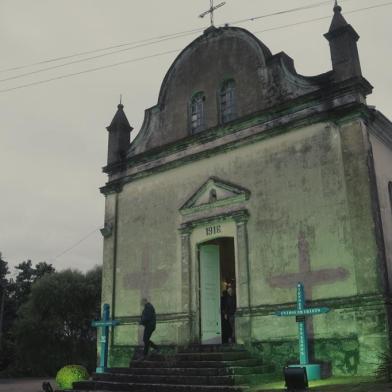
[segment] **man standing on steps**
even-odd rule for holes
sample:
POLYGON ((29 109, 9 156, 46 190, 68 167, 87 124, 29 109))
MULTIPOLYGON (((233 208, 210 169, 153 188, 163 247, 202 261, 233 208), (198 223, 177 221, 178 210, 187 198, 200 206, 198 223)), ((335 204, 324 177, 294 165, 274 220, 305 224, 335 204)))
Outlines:
POLYGON ((155 310, 152 304, 148 302, 147 298, 142 298, 141 304, 144 308, 141 317, 140 324, 144 326, 143 343, 144 343, 143 360, 147 357, 150 345, 153 349, 158 351, 158 346, 153 343, 150 339, 152 334, 156 327, 156 315, 155 310))

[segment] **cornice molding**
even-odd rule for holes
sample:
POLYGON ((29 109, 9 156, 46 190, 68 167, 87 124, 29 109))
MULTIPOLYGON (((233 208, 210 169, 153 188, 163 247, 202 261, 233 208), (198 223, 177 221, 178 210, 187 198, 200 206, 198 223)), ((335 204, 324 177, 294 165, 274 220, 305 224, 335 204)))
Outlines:
POLYGON ((354 91, 349 90, 354 94, 336 97, 336 102, 315 101, 309 102, 304 102, 302 106, 298 103, 292 107, 288 107, 283 111, 268 111, 234 123, 226 127, 211 129, 179 141, 171 145, 167 145, 133 157, 129 158, 127 164, 127 170, 111 171, 108 183, 100 191, 105 194, 115 191, 125 184, 147 176, 162 172, 196 160, 202 159, 218 153, 227 151, 247 144, 266 139, 309 125, 319 122, 326 121, 339 123, 347 116, 357 115, 366 117, 369 112, 368 107, 363 103, 359 103, 354 91), (111 181, 110 177, 116 177, 111 181))
POLYGON ((230 219, 234 220, 237 224, 241 222, 247 222, 250 216, 250 215, 247 209, 240 209, 210 216, 188 221, 181 224, 180 228, 178 229, 182 234, 186 234, 190 231, 197 227, 212 223, 221 222, 230 219))
MULTIPOLYGON (((191 319, 192 318, 191 314, 187 313, 162 313, 156 315, 156 319, 157 323, 173 322, 187 321, 191 319)), ((140 319, 140 315, 136 316, 125 316, 115 317, 115 319, 119 321, 121 326, 122 325, 139 325, 140 319)))

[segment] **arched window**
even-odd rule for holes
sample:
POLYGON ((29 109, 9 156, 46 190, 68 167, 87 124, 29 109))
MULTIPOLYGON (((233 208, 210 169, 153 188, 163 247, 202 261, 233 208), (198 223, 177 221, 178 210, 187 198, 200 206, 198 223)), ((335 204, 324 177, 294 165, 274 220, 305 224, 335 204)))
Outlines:
POLYGON ((200 132, 203 128, 205 123, 204 114, 204 106, 205 96, 203 92, 198 92, 193 96, 190 107, 190 121, 191 129, 192 133, 200 132))
POLYGON ((225 81, 222 85, 220 92, 220 115, 222 123, 226 123, 232 120, 236 117, 236 113, 235 90, 235 84, 234 80, 230 79, 225 81))

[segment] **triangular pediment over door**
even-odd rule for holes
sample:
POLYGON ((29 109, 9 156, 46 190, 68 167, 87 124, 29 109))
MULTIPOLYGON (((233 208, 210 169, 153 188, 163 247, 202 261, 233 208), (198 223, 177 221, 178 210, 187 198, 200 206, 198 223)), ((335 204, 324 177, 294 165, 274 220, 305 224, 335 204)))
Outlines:
POLYGON ((219 179, 215 177, 211 177, 192 195, 180 209, 181 215, 186 215, 214 208, 243 202, 249 199, 250 191, 242 187, 219 179))

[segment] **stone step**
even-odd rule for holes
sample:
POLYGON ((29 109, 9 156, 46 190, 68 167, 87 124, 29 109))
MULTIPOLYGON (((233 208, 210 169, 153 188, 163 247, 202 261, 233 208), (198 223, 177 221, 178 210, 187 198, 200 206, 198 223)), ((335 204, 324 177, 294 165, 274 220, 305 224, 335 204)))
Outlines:
POLYGON ((174 350, 173 354, 152 353, 147 360, 140 361, 136 360, 130 362, 130 368, 112 368, 104 373, 94 373, 92 380, 75 383, 73 391, 93 391, 107 392, 111 391, 158 392, 241 392, 250 391, 249 386, 256 386, 263 382, 265 378, 274 371, 273 366, 264 366, 261 360, 252 358, 250 353, 241 346, 237 345, 224 347, 215 345, 209 346, 197 346, 174 350))
POLYGON ((237 367, 260 366, 262 365, 262 361, 258 359, 251 358, 234 360, 227 361, 205 360, 190 361, 176 360, 171 358, 167 358, 164 362, 163 360, 155 361, 148 360, 142 361, 132 361, 129 368, 173 368, 171 367, 179 368, 212 368, 237 367))
POLYGON ((184 361, 230 361, 234 360, 247 359, 251 358, 249 352, 245 351, 229 351, 227 352, 193 352, 189 353, 187 352, 181 353, 177 353, 174 357, 179 360, 184 361))
MULTIPOLYGON (((210 376, 235 375, 258 374, 270 373, 272 371, 271 366, 264 366, 254 366, 222 367, 198 368, 177 367, 157 368, 152 367, 140 368, 132 367, 134 368, 114 368, 108 369, 107 373, 118 374, 150 375, 186 375, 193 376, 191 375, 210 376)), ((93 374, 94 379, 97 374, 93 374)))
POLYGON ((71 391, 61 391, 61 392, 84 391, 99 391, 103 392, 103 391, 140 392, 244 392, 249 390, 249 387, 245 386, 229 386, 207 385, 191 385, 169 384, 135 384, 129 383, 109 382, 99 381, 101 382, 87 381, 74 383, 74 389, 71 391))
POLYGON ((183 347, 179 347, 177 351, 179 353, 183 353, 204 352, 221 352, 246 351, 245 346, 243 345, 238 344, 206 345, 199 345, 196 344, 192 345, 183 347))
POLYGON ((159 384, 202 385, 238 385, 251 383, 258 375, 256 374, 242 375, 204 376, 196 375, 198 376, 182 375, 146 375, 112 374, 107 373, 105 374, 100 374, 94 377, 94 381, 99 382, 103 381, 106 382, 114 382, 130 384, 159 384))

